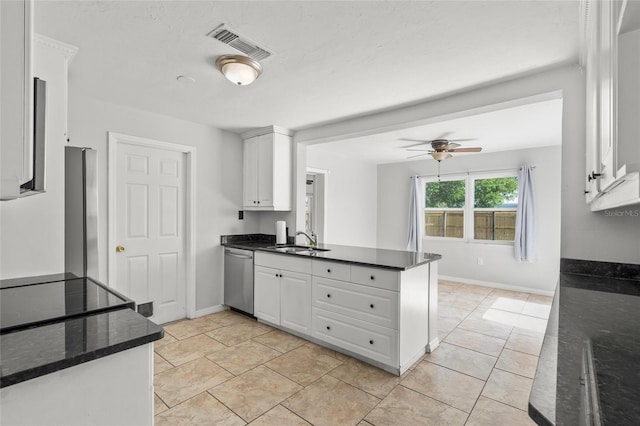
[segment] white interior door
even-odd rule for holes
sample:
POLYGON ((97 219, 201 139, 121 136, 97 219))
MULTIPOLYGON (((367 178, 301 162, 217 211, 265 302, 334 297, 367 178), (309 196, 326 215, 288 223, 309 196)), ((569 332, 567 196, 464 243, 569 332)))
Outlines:
POLYGON ((116 289, 132 299, 138 304, 153 302, 154 314, 150 319, 159 324, 186 317, 185 227, 185 180, 185 153, 124 143, 117 145, 116 157, 115 196, 115 246, 109 249, 115 251, 116 280, 109 283, 116 289))

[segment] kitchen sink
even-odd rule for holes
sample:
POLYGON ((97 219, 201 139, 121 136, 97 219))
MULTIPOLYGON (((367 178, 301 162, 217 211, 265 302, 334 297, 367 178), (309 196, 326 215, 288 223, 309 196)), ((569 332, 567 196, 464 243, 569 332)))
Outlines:
POLYGON ((277 251, 288 253, 321 252, 329 251, 329 249, 324 249, 316 247, 309 246, 293 245, 283 245, 281 246, 272 246, 267 248, 278 250, 277 251))

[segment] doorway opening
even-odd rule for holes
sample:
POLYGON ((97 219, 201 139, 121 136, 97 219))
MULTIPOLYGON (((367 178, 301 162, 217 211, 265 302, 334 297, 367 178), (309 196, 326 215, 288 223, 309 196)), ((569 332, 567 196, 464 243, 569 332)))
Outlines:
POLYGON ((328 171, 320 169, 307 168, 306 181, 305 216, 305 232, 309 233, 314 232, 318 237, 319 242, 327 242, 326 215, 326 188, 328 171))

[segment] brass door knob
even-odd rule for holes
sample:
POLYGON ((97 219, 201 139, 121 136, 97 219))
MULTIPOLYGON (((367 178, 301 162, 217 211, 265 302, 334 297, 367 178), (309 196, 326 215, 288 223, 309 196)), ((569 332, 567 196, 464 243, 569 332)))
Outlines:
POLYGON ((120 245, 119 244, 116 248, 116 252, 121 252, 125 251, 125 250, 124 246, 120 245))

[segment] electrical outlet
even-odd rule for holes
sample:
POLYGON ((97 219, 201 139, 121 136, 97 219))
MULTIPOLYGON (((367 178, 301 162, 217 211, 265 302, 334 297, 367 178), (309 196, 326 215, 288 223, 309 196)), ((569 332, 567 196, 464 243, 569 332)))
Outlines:
POLYGON ((477 257, 477 264, 480 265, 484 265, 484 261, 483 257, 477 257))

